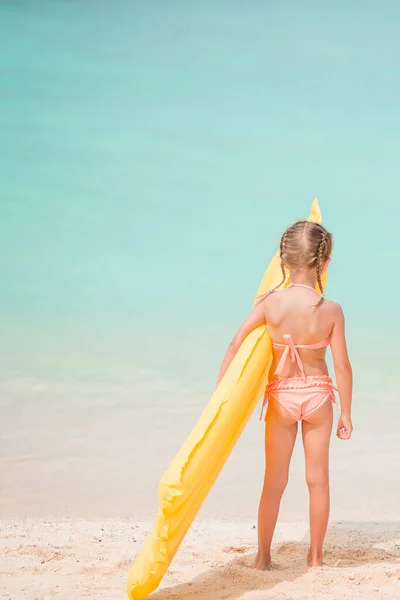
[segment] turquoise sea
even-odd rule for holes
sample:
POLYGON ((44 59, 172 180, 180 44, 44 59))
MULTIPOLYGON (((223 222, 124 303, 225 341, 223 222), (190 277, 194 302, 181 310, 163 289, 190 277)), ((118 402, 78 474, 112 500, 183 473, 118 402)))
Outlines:
MULTIPOLYGON (((332 443, 334 513, 337 518, 398 518, 396 476, 400 467, 399 394, 396 382, 400 328, 398 316, 400 236, 400 116, 400 5, 394 2, 270 3, 257 0, 203 2, 35 0, 0 3, 0 424, 0 516, 68 515, 147 516, 155 510, 158 479, 198 417, 213 388, 223 353, 237 326, 249 310, 260 279, 286 225, 307 214, 314 195, 319 197, 325 225, 334 233, 335 247, 327 295, 343 304, 355 377, 355 436, 351 444, 332 443), (370 508, 353 501, 361 495, 374 498, 370 508)), ((204 515, 252 517, 255 513, 263 467, 263 434, 256 418, 250 424, 204 508, 204 515)), ((293 468, 293 484, 283 509, 285 518, 297 518, 306 505, 294 502, 303 492, 300 448, 293 468)))

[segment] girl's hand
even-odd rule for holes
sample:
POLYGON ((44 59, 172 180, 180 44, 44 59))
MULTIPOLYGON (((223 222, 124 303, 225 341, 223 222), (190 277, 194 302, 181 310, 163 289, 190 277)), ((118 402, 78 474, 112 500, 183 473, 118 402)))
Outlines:
POLYGON ((337 433, 337 437, 342 440, 349 440, 352 434, 353 428, 351 417, 341 415, 338 422, 337 433))

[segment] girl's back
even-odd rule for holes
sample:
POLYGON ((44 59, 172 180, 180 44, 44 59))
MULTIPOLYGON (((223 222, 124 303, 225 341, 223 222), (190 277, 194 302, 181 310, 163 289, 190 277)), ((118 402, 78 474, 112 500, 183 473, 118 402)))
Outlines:
MULTIPOLYGON (((269 295, 264 301, 264 308, 268 330, 273 342, 282 346, 274 345, 274 359, 270 373, 274 373, 288 342, 284 336, 290 334, 294 345, 305 346, 318 344, 325 341, 327 345, 321 348, 296 348, 303 364, 305 375, 329 374, 325 360, 326 348, 329 343, 333 328, 336 310, 338 305, 325 300, 318 308, 319 296, 311 286, 293 285, 284 290, 269 295)), ((300 374, 297 362, 287 360, 279 377, 292 377, 300 374)))

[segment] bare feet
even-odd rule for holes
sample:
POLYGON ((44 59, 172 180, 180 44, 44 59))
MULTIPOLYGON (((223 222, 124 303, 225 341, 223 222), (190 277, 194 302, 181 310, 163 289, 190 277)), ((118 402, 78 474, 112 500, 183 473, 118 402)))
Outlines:
POLYGON ((270 555, 266 556, 263 556, 259 554, 258 553, 255 561, 254 568, 260 570, 269 570, 271 566, 271 559, 270 555))
POLYGON ((324 565, 322 558, 322 553, 320 554, 313 553, 310 549, 308 552, 307 559, 307 564, 309 568, 311 568, 320 567, 324 565))

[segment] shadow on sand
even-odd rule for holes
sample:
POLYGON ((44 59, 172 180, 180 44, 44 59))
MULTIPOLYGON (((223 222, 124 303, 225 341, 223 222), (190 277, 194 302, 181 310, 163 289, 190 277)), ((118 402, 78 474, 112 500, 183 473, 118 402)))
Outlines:
MULTIPOLYGON (((256 571, 252 567, 255 557, 252 547, 231 549, 232 553, 240 554, 227 564, 209 570, 190 582, 161 590, 151 595, 151 600, 236 600, 243 596, 246 592, 268 590, 283 582, 292 582, 309 572, 305 564, 308 547, 307 541, 281 543, 274 548, 272 568, 265 572, 256 571)), ((345 523, 332 526, 328 535, 324 559, 326 566, 323 571, 327 569, 334 570, 350 567, 355 567, 375 563, 397 563, 400 559, 400 524, 367 524, 345 523)))

